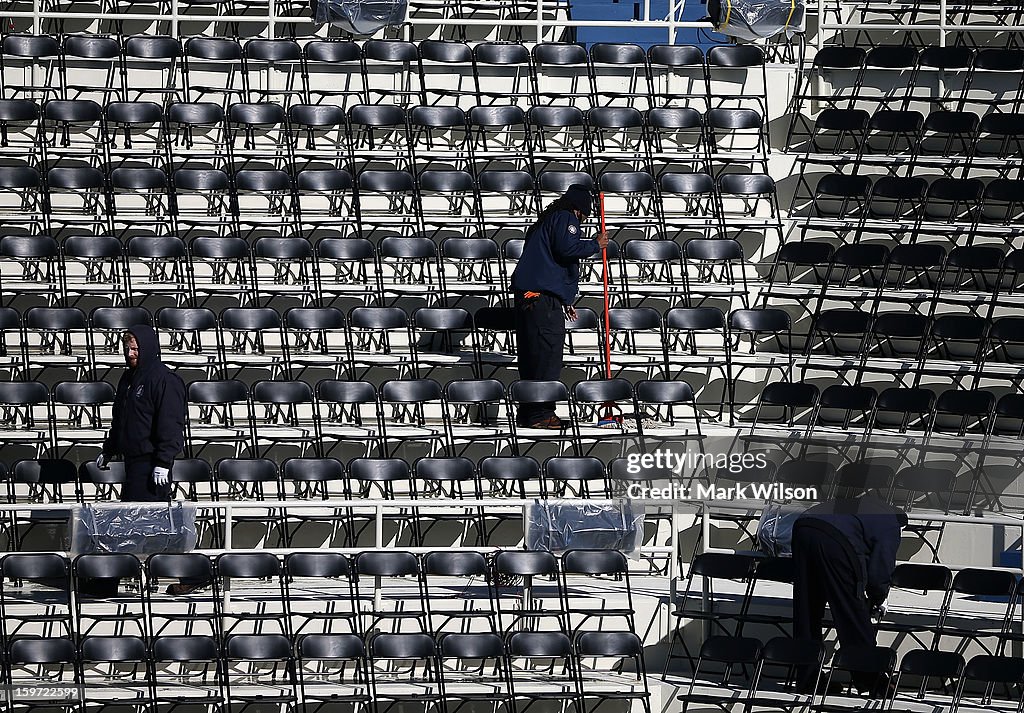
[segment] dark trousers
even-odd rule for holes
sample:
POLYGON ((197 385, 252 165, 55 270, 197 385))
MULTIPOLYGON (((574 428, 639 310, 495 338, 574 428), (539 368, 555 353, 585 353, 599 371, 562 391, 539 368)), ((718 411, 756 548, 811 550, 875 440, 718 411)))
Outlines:
MULTIPOLYGON (((149 456, 144 456, 125 460, 126 479, 121 498, 122 502, 169 502, 171 489, 170 483, 163 486, 156 486, 152 476, 154 464, 149 456)), ((201 578, 180 578, 181 584, 201 584, 206 581, 201 578)))
MULTIPOLYGON (((546 294, 527 300, 520 293, 516 293, 514 303, 515 324, 517 336, 517 351, 519 378, 529 380, 559 380, 561 377, 566 329, 564 307, 558 299, 546 294)), ((532 403, 519 406, 517 420, 522 425, 526 425, 555 415, 555 402, 532 403)))
MULTIPOLYGON (((794 527, 792 547, 795 571, 793 609, 794 617, 794 638, 818 641, 823 641, 823 620, 826 602, 829 606, 841 649, 850 650, 872 648, 876 645, 876 634, 870 618, 870 609, 864 594, 859 562, 851 561, 847 547, 819 529, 804 527, 794 527)), ((805 670, 799 675, 798 686, 805 691, 813 690, 817 670, 805 670)), ((854 676, 853 682, 862 692, 875 684, 875 677, 869 674, 865 676, 854 676)))
POLYGON ((126 475, 126 480, 122 488, 121 497, 121 502, 167 502, 170 498, 170 485, 156 486, 152 477, 154 466, 151 457, 147 456, 132 458, 126 458, 124 463, 126 475))

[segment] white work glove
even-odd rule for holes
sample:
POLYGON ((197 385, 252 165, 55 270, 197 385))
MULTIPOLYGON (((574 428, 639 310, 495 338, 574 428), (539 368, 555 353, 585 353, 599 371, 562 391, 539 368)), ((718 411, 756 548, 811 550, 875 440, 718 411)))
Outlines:
POLYGON ((872 608, 871 617, 877 622, 881 620, 885 615, 887 611, 888 602, 887 599, 881 603, 872 608))
POLYGON ((107 469, 109 461, 104 453, 100 453, 96 458, 95 463, 98 469, 107 469))
POLYGON ((168 484, 169 480, 169 469, 162 467, 154 467, 153 473, 152 475, 155 485, 162 487, 168 484))

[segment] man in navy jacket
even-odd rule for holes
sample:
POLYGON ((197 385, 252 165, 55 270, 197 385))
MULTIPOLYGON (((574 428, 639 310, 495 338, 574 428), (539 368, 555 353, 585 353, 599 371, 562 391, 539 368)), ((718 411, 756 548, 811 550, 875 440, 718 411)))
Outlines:
MULTIPOLYGON (((578 294, 579 260, 596 254, 607 246, 607 234, 601 231, 594 240, 582 238, 581 224, 592 213, 592 196, 589 189, 581 185, 573 185, 541 213, 536 223, 527 231, 523 252, 512 276, 517 343, 519 378, 529 380, 560 380, 563 363, 566 319, 573 320, 577 317, 573 305, 578 294)), ((516 419, 520 426, 560 430, 564 424, 555 414, 554 403, 522 404, 516 419)))
POLYGON ((136 325, 124 334, 123 340, 127 369, 119 380, 115 395, 111 427, 96 464, 102 469, 114 455, 124 458, 126 477, 120 500, 130 502, 159 502, 168 500, 170 493, 170 472, 174 459, 183 448, 186 411, 184 383, 161 360, 159 341, 153 329, 147 325, 136 325))
MULTIPOLYGON (((821 641, 823 637, 822 623, 827 601, 842 650, 869 649, 876 645, 875 629, 871 621, 871 612, 882 607, 887 598, 901 538, 901 529, 907 525, 906 514, 869 493, 858 498, 832 500, 817 504, 803 513, 794 524, 792 545, 795 570, 794 593, 794 638, 821 641)), ((854 676, 854 684, 863 692, 881 693, 889 682, 854 676)), ((811 690, 817 671, 807 671, 799 684, 806 691, 811 690)))

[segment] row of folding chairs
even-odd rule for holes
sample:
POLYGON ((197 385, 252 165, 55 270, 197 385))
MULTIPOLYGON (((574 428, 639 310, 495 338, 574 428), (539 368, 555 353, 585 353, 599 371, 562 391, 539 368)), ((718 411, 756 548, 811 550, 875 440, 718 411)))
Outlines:
POLYGON ((716 108, 703 113, 690 107, 657 107, 642 112, 632 107, 601 107, 583 111, 573 106, 476 106, 467 110, 444 106, 353 105, 347 109, 334 105, 295 104, 286 109, 274 103, 232 103, 227 110, 211 102, 159 104, 152 102, 113 102, 103 106, 91 100, 51 100, 41 108, 29 100, 9 100, 0 106, 0 142, 13 153, 41 162, 69 158, 151 161, 155 155, 173 163, 200 158, 221 159, 225 154, 237 161, 254 161, 270 157, 294 160, 374 160, 383 151, 402 164, 430 161, 454 162, 462 166, 472 162, 507 162, 529 171, 531 160, 582 163, 621 161, 640 166, 675 161, 702 163, 709 159, 765 164, 768 147, 764 116, 748 108, 716 108))
MULTIPOLYGON (((711 360, 720 366, 758 363, 757 355, 784 355, 787 367, 819 354, 918 361, 923 368, 931 358, 979 365, 1018 362, 1020 317, 945 313, 934 317, 910 310, 872 312, 845 308, 809 311, 807 331, 794 331, 791 313, 775 307, 732 310, 727 316, 716 307, 676 307, 663 311, 650 307, 612 307, 605 316, 584 308, 566 328, 569 336, 566 363, 591 372, 603 367, 604 321, 613 350, 612 372, 632 368, 652 374, 669 373, 711 360)), ((473 314, 462 308, 419 308, 411 315, 399 307, 356 306, 347 315, 333 307, 290 308, 283 316, 271 307, 226 307, 218 315, 206 308, 161 308, 154 321, 169 340, 165 357, 168 363, 202 369, 222 376, 240 373, 246 367, 270 369, 275 375, 298 376, 307 368, 333 369, 338 376, 364 378, 373 367, 387 367, 416 378, 436 368, 462 366, 474 369, 479 377, 515 362, 515 317, 511 307, 482 307, 473 314), (441 343, 421 346, 420 339, 438 334, 441 343)), ((154 322, 144 308, 97 307, 90 322, 81 309, 69 307, 32 307, 22 316, 12 308, 2 310, 8 367, 25 376, 51 365, 95 374, 121 365, 117 343, 124 331, 134 324, 154 322), (102 345, 96 342, 94 330, 101 330, 102 345)))
POLYGON ((811 190, 806 172, 800 180, 803 195, 809 196, 809 201, 797 209, 812 224, 837 224, 861 227, 884 226, 889 229, 904 229, 908 227, 941 226, 1003 230, 1020 222, 1020 179, 998 178, 985 183, 976 178, 937 178, 930 183, 920 176, 902 177, 840 174, 834 173, 818 176, 815 185, 811 190))
MULTIPOLYGON (((859 309, 837 308, 809 312, 808 331, 800 333, 793 331, 790 314, 774 307, 754 313, 741 312, 739 319, 747 322, 745 331, 755 337, 750 353, 775 353, 788 355, 777 367, 788 374, 795 368, 805 374, 816 369, 841 372, 852 368, 856 383, 869 374, 889 374, 896 364, 909 368, 903 376, 914 385, 919 385, 925 375, 951 377, 958 386, 968 379, 993 378, 1014 381, 1012 364, 1018 360, 1018 317, 1008 316, 993 319, 973 314, 942 314, 932 317, 911 310, 870 312, 859 309), (840 361, 854 359, 843 366, 840 361)), ((732 348, 733 372, 738 372, 740 351, 732 348)))
MULTIPOLYGON (((953 572, 946 566, 937 562, 931 564, 899 563, 892 575, 891 606, 878 625, 880 632, 918 634, 912 637, 924 648, 940 650, 944 636, 960 639, 993 639, 1003 635, 1004 645, 1015 638, 1013 615, 1021 595, 1017 577, 1006 569, 966 568, 953 572), (971 606, 972 598, 984 596, 997 605, 985 613, 971 606), (972 631, 969 626, 972 615, 976 625, 972 631)), ((710 630, 724 635, 740 635, 758 625, 768 623, 788 629, 792 619, 789 605, 772 615, 770 608, 771 598, 788 603, 786 595, 772 596, 766 592, 779 584, 792 585, 796 573, 789 557, 764 557, 740 553, 706 552, 696 556, 690 564, 675 615, 682 624, 694 619, 708 622, 710 630)), ((988 653, 997 652, 990 642, 988 653)))
POLYGON ((544 146, 545 133, 565 130, 579 146, 589 145, 594 155, 655 152, 666 153, 665 144, 674 139, 671 153, 710 151, 721 154, 744 142, 747 151, 763 154, 767 148, 763 114, 750 108, 716 108, 705 111, 683 106, 654 107, 642 111, 632 107, 597 107, 585 110, 575 106, 531 105, 479 105, 466 109, 440 105, 355 104, 347 106, 329 104, 229 103, 226 108, 214 102, 98 102, 88 99, 46 101, 42 105, 30 99, 5 100, 0 109, 7 148, 59 155, 74 149, 83 154, 98 137, 103 143, 91 147, 97 155, 106 147, 116 155, 144 154, 159 149, 183 156, 230 146, 235 155, 250 156, 267 148, 279 152, 290 149, 302 156, 315 149, 320 154, 370 153, 384 147, 397 147, 408 153, 427 155, 448 154, 471 147, 490 158, 498 157, 520 146, 544 146))
MULTIPOLYGON (((10 294, 31 292, 48 296, 48 302, 67 304, 79 294, 106 295, 114 304, 130 303, 167 287, 188 287, 182 295, 198 305, 201 290, 217 290, 216 276, 226 276, 240 298, 297 293, 309 304, 345 295, 370 298, 370 303, 386 304, 386 292, 415 291, 413 283, 428 285, 442 294, 483 296, 500 300, 522 251, 522 238, 507 238, 502 244, 477 232, 474 236, 385 236, 376 246, 367 238, 324 237, 312 243, 300 234, 284 237, 264 234, 250 243, 237 236, 193 238, 188 245, 176 236, 134 236, 124 244, 113 236, 72 235, 60 243, 45 234, 0 237, 0 285, 10 294), (36 279, 26 282, 22 271, 34 266, 36 279)), ((890 245, 886 242, 865 241, 837 246, 821 240, 803 240, 784 243, 776 254, 761 295, 764 304, 788 301, 818 305, 827 298, 877 306, 886 301, 924 304, 922 311, 931 314, 938 300, 974 293, 1011 296, 1020 288, 1021 249, 1006 251, 995 245, 960 245, 948 250, 939 242, 890 245)), ((611 293, 641 304, 644 297, 686 298, 696 304, 711 296, 746 299, 749 289, 747 261, 741 244, 730 238, 692 238, 681 243, 662 239, 632 239, 608 244, 611 293)), ((581 275, 583 296, 590 296, 596 289, 589 281, 602 278, 595 260, 584 260, 581 275)))
MULTIPOLYGON (((236 235, 221 237, 199 236, 186 243, 176 236, 133 236, 125 243, 110 235, 70 235, 59 243, 48 235, 0 236, 0 290, 10 296, 33 293, 45 297, 48 304, 74 306, 81 297, 105 298, 113 307, 143 303, 148 295, 176 292, 181 303, 200 304, 210 293, 228 293, 230 285, 239 303, 257 303, 279 296, 297 297, 306 304, 324 304, 345 295, 381 306, 403 294, 423 292, 426 286, 439 303, 457 304, 460 298, 474 296, 493 303, 507 296, 509 279, 522 253, 524 239, 511 236, 502 243, 478 233, 467 238, 452 230, 450 235, 385 236, 375 245, 366 237, 323 237, 313 243, 298 233, 289 237, 264 233, 251 242, 236 235)), ((685 298, 697 303, 708 297, 735 298, 747 306, 749 265, 739 242, 729 238, 691 238, 680 244, 674 240, 630 238, 621 244, 611 239, 607 249, 610 292, 617 301, 650 297, 685 298)), ((581 294, 589 298, 600 288, 594 283, 603 279, 600 255, 581 261, 581 294)), ((152 315, 137 312, 130 318, 152 323, 152 315)), ((105 309, 104 314, 110 317, 117 310, 105 309)))
POLYGON ((765 173, 724 171, 714 178, 706 172, 651 174, 645 171, 603 171, 596 180, 583 171, 541 172, 535 180, 527 171, 482 171, 477 178, 465 170, 425 169, 417 175, 402 169, 366 169, 354 176, 341 169, 302 169, 293 174, 281 169, 178 168, 169 174, 152 166, 113 169, 109 175, 91 166, 50 168, 44 176, 29 165, 0 168, 0 196, 8 196, 0 210, 24 225, 39 225, 43 231, 69 229, 115 232, 117 227, 164 229, 172 233, 203 228, 232 232, 263 226, 287 231, 314 224, 346 227, 351 231, 388 227, 406 235, 433 229, 511 225, 524 227, 534 222, 542 200, 555 200, 570 184, 591 185, 608 195, 607 219, 614 230, 640 229, 649 234, 670 234, 682 226, 713 227, 723 231, 757 227, 780 235, 781 222, 775 181, 765 173))
MULTIPOLYGON (((496 453, 503 447, 518 451, 537 441, 560 442, 577 450, 597 441, 635 439, 643 444, 646 424, 649 437, 700 435, 700 417, 695 407, 693 389, 684 381, 644 380, 634 387, 624 379, 581 381, 571 391, 560 381, 514 381, 507 389, 497 379, 456 379, 443 387, 434 379, 392 379, 375 388, 369 382, 325 379, 313 387, 304 381, 263 380, 250 389, 238 380, 194 381, 187 386, 188 401, 196 412, 186 425, 186 448, 195 455, 211 444, 224 444, 238 453, 249 451, 262 455, 283 444, 319 455, 343 444, 361 445, 366 452, 391 456, 406 443, 422 443, 439 455, 489 443, 496 453), (552 402, 565 406, 572 419, 556 434, 516 425, 514 411, 525 405, 552 402), (615 430, 589 427, 600 420, 603 403, 615 401, 628 413, 615 430), (495 414, 474 414, 475 409, 495 410, 495 414)), ((0 382, 0 399, 10 412, 12 427, 2 433, 5 442, 31 444, 38 450, 101 443, 113 394, 108 382, 62 382, 55 387, 52 400, 42 382, 0 382)))
MULTIPOLYGON (((125 243, 110 235, 74 235, 59 243, 47 235, 0 236, 0 288, 9 297, 25 294, 41 295, 49 304, 74 306, 81 297, 105 298, 114 308, 92 313, 101 321, 121 313, 120 325, 154 321, 148 310, 123 306, 145 301, 148 296, 174 294, 180 304, 200 305, 216 294, 254 305, 280 296, 295 297, 310 305, 348 296, 369 304, 383 305, 404 294, 429 292, 454 301, 468 295, 483 296, 489 303, 506 295, 509 267, 504 263, 518 259, 523 240, 508 245, 505 256, 491 238, 442 240, 440 251, 435 241, 425 235, 384 237, 376 247, 369 239, 328 237, 318 240, 315 246, 301 236, 285 238, 266 234, 250 242, 237 235, 219 237, 199 236, 186 243, 176 236, 133 236, 125 243)), ((196 311, 178 314, 185 322, 166 313, 165 329, 187 329, 187 324, 196 323, 195 330, 210 329, 217 319, 196 311)), ((5 311, 3 321, 8 329, 21 320, 5 311)), ((70 319, 69 327, 82 321, 80 315, 70 319)), ((301 328, 299 321, 287 327, 301 328)), ((322 328, 331 328, 330 318, 322 328)))
POLYGON ((291 552, 283 557, 264 551, 227 552, 212 557, 199 553, 151 555, 143 562, 129 553, 84 553, 70 559, 60 554, 8 553, 0 561, 0 570, 8 580, 0 589, 0 603, 4 608, 4 642, 33 635, 87 636, 111 621, 120 622, 119 630, 152 639, 191 623, 191 630, 221 639, 242 629, 262 633, 269 630, 287 636, 317 631, 370 635, 375 631, 474 631, 498 634, 522 630, 557 632, 568 638, 579 632, 614 628, 634 630, 635 614, 626 556, 615 550, 569 549, 557 557, 548 551, 497 550, 486 553, 448 549, 417 554, 399 550, 367 550, 351 556, 336 552, 291 552), (191 612, 174 608, 174 595, 161 590, 164 583, 182 579, 204 585, 192 598, 191 612), (38 581, 57 589, 48 619, 24 605, 39 597, 38 581), (221 596, 230 585, 232 603, 221 596))
MULTIPOLYGON (((433 499, 571 497, 611 498, 621 494, 628 483, 670 476, 668 471, 635 473, 638 468, 628 457, 618 457, 606 463, 593 456, 549 456, 542 463, 530 456, 485 456, 476 461, 464 456, 438 457, 423 456, 410 463, 402 458, 354 458, 345 463, 336 458, 288 457, 279 465, 269 458, 222 458, 212 464, 203 458, 177 459, 171 469, 172 497, 198 501, 218 502, 242 499, 294 501, 326 499, 433 499)), ((2 472, 9 504, 26 503, 42 498, 54 502, 71 503, 116 502, 126 478, 123 462, 114 459, 107 468, 99 469, 92 460, 77 466, 65 458, 20 459, 2 472)))
MULTIPOLYGON (((985 452, 981 449, 957 451, 935 447, 935 453, 945 457, 926 466, 913 462, 915 445, 878 445, 865 457, 861 445, 829 444, 823 433, 787 432, 755 425, 742 433, 736 454, 754 454, 743 463, 720 467, 713 458, 699 457, 670 464, 635 456, 620 456, 605 462, 592 456, 549 456, 542 464, 530 456, 484 456, 475 462, 464 456, 418 458, 411 463, 401 458, 353 458, 346 464, 335 458, 288 457, 279 465, 267 458, 222 458, 213 464, 201 457, 176 460, 171 470, 172 496, 201 503, 250 499, 261 502, 367 498, 429 500, 435 499, 569 497, 614 498, 656 481, 677 481, 687 485, 761 484, 751 499, 778 500, 775 485, 810 488, 822 500, 847 492, 871 490, 898 507, 952 514, 971 514, 986 500, 999 499, 991 484, 985 482, 985 452)), ((4 476, 9 504, 38 501, 90 503, 116 501, 126 477, 122 462, 114 461, 102 471, 90 460, 77 467, 66 459, 47 458, 18 460, 4 476)))
MULTIPOLYGON (((998 106, 1008 109, 1019 105, 1022 88, 1017 75, 1024 66, 1024 53, 1018 48, 972 48, 965 46, 931 46, 920 48, 910 45, 881 45, 867 48, 855 45, 824 47, 816 53, 794 97, 798 115, 808 104, 849 109, 861 107, 906 109, 913 103, 946 104, 959 112, 971 105, 998 106), (934 85, 935 77, 940 74, 943 78, 941 94, 934 85), (881 80, 874 83, 872 74, 881 80)), ((790 128, 790 136, 799 117, 794 118, 790 128)))
POLYGON ((840 300, 846 298, 853 302, 876 304, 885 301, 899 302, 915 293, 911 301, 920 301, 922 292, 932 294, 924 301, 934 303, 936 299, 964 292, 990 293, 1010 295, 1020 288, 1019 274, 1024 263, 1024 251, 1017 249, 1006 251, 998 245, 960 245, 947 250, 943 244, 934 242, 890 245, 880 242, 856 242, 835 247, 829 242, 814 240, 784 242, 777 252, 763 295, 766 300, 840 300))
POLYGON ((89 91, 124 97, 154 93, 199 98, 212 94, 256 99, 270 95, 300 95, 310 98, 348 95, 369 104, 384 98, 402 104, 424 104, 465 99, 474 104, 523 99, 536 104, 542 98, 557 98, 601 104, 617 98, 641 99, 655 104, 683 96, 718 102, 737 98, 734 83, 759 72, 760 83, 744 95, 763 108, 766 89, 763 53, 760 48, 724 45, 712 47, 706 55, 696 46, 654 45, 646 51, 634 44, 598 43, 588 51, 582 44, 538 43, 531 49, 520 43, 484 42, 471 46, 463 42, 426 40, 418 43, 400 40, 336 41, 315 40, 301 45, 293 39, 252 39, 244 43, 225 37, 192 37, 185 40, 159 36, 110 37, 71 35, 60 37, 12 34, 4 38, 0 51, 3 85, 7 96, 41 89, 20 84, 11 75, 23 67, 40 67, 45 78, 41 91, 69 99, 89 91), (71 83, 89 68, 100 76, 84 87, 71 83), (159 69, 155 79, 137 70, 147 66, 159 69), (275 82, 260 81, 268 74, 275 82), (620 85, 628 78, 626 92, 620 85))
POLYGON ((53 706, 56 710, 76 710, 84 703, 116 703, 119 708, 142 711, 153 705, 189 705, 203 711, 271 703, 286 710, 335 704, 341 699, 355 710, 387 711, 397 706, 415 704, 445 710, 483 701, 521 712, 535 704, 556 701, 582 713, 609 702, 635 701, 651 710, 639 636, 632 632, 586 632, 573 639, 559 632, 517 632, 504 638, 495 634, 393 634, 381 632, 365 640, 351 634, 311 634, 292 639, 279 634, 230 635, 221 647, 211 636, 164 636, 147 643, 141 637, 126 635, 85 637, 77 647, 69 639, 51 638, 13 642, 9 655, 12 686, 27 686, 51 667, 59 672, 46 680, 53 691, 68 691, 72 702, 53 706), (111 670, 119 672, 117 686, 110 683, 111 670), (622 673, 625 664, 635 668, 635 673, 622 673))
MULTIPOLYGON (((1014 573, 1005 569, 985 568, 965 568, 954 572, 936 560, 933 564, 899 563, 892 575, 891 605, 877 624, 879 634, 902 635, 925 650, 963 653, 971 646, 979 647, 986 655, 1004 655, 1012 643, 1020 640, 1019 624, 1014 621, 1023 592, 1014 573), (980 598, 993 604, 982 612, 974 603, 980 598)), ((672 612, 678 622, 668 660, 678 657, 674 649, 679 645, 692 665, 693 659, 681 635, 683 625, 694 620, 705 623, 710 634, 720 636, 742 636, 757 628, 771 627, 785 634, 791 633, 792 619, 791 605, 785 593, 779 594, 779 585, 792 587, 795 573, 791 559, 754 556, 740 553, 709 552, 697 555, 689 565, 679 604, 672 612)))
MULTIPOLYGON (((926 24, 937 21, 943 11, 940 3, 935 0, 912 0, 894 4, 876 0, 867 0, 858 7, 859 22, 869 22, 880 17, 889 19, 898 24, 912 24, 915 20, 926 24)), ((1020 10, 1015 7, 993 6, 986 3, 972 0, 945 10, 945 23, 966 25, 973 24, 1012 27, 1019 24, 1020 10)), ((1013 40, 1014 32, 1005 33, 995 30, 995 37, 986 43, 988 32, 980 31, 977 38, 971 28, 946 32, 948 45, 979 48, 995 42, 1001 39, 1008 42, 1009 47, 1017 47, 1013 40), (999 38, 999 34, 1008 34, 1010 38, 999 38)), ((931 35, 927 31, 915 30, 904 35, 904 42, 911 46, 924 47, 929 45, 921 38, 931 35)), ((856 33, 856 41, 860 41, 862 33, 870 40, 870 32, 863 30, 856 33)))
POLYGON ((1015 361, 1016 332, 1020 325, 1017 317, 1001 317, 991 321, 982 316, 971 314, 940 314, 933 317, 907 311, 885 311, 873 313, 857 309, 838 308, 818 311, 812 315, 813 319, 803 351, 808 355, 817 353, 838 356, 858 355, 868 358, 904 358, 916 360, 939 359, 979 363, 985 360, 1011 362, 1015 361))
MULTIPOLYGON (((790 428, 805 428, 810 433, 821 427, 839 427, 845 431, 861 430, 866 434, 877 427, 916 431, 924 435, 939 434, 1021 437, 1024 415, 1024 403, 1018 394, 1010 392, 997 397, 995 393, 985 389, 956 387, 939 391, 923 386, 890 386, 879 390, 867 384, 831 384, 822 388, 810 383, 783 382, 767 384, 762 391, 752 418, 752 430, 769 423, 783 424, 790 428)), ((854 370, 865 367, 857 365, 854 370)))
MULTIPOLYGON (((763 500, 770 504, 795 500, 784 495, 799 488, 808 496, 804 500, 821 501, 870 491, 879 498, 907 512, 983 516, 979 506, 984 498, 993 498, 993 493, 984 491, 984 463, 957 461, 951 451, 941 455, 947 459, 923 465, 913 459, 918 455, 913 446, 892 445, 888 448, 880 444, 869 450, 860 446, 849 447, 841 443, 833 444, 813 433, 794 436, 775 430, 755 428, 740 437, 732 465, 719 467, 697 462, 693 468, 677 468, 674 477, 692 491, 697 483, 720 489, 738 486, 751 501, 763 500)), ((717 513, 710 518, 749 525, 758 521, 760 514, 717 513)), ((664 469, 633 467, 641 472, 635 476, 652 480, 672 478, 664 469)), ((911 523, 905 530, 918 536, 937 528, 911 523)), ((938 556, 933 543, 925 542, 937 560, 938 556)), ((637 458, 633 466, 643 466, 643 458, 637 458)), ((746 534, 754 539, 748 528, 744 527, 746 534)))
MULTIPOLYGON (((597 374, 604 365, 604 322, 613 351, 611 367, 614 374, 634 368, 654 379, 660 373, 672 378, 687 367, 710 366, 777 365, 787 370, 821 356, 894 359, 942 369, 936 360, 993 367, 1019 362, 1019 317, 1014 315, 941 314, 934 316, 911 310, 816 309, 808 312, 807 330, 795 331, 792 314, 780 308, 734 309, 727 316, 716 307, 676 307, 663 311, 650 307, 612 307, 604 316, 583 307, 569 326, 566 364, 597 374)), ((473 314, 462 308, 418 308, 411 316, 401 308, 356 306, 347 315, 333 307, 290 308, 283 316, 271 307, 226 307, 218 317, 208 308, 161 308, 154 321, 169 341, 164 357, 170 364, 195 368, 232 379, 247 367, 270 370, 275 376, 299 376, 310 367, 333 370, 338 378, 365 378, 376 366, 418 378, 443 367, 463 366, 482 378, 515 363, 515 322, 512 307, 482 307, 473 314), (421 347, 422 338, 441 340, 421 347)), ((135 324, 153 322, 143 308, 104 307, 93 310, 95 329, 102 330, 102 345, 96 343, 93 325, 81 309, 68 307, 33 307, 22 317, 12 308, 4 308, 7 366, 23 377, 50 366, 95 374, 121 366, 117 343, 124 330, 135 324)))
MULTIPOLYGON (((153 322, 145 308, 97 307, 88 318, 81 309, 73 307, 34 307, 26 311, 23 317, 13 308, 2 308, 4 348, 7 367, 29 374, 33 371, 50 367, 97 375, 124 365, 119 345, 123 332, 134 325, 153 322)), ((286 335, 281 316, 271 308, 228 308, 223 309, 219 318, 206 308, 175 310, 164 313, 166 321, 157 325, 166 329, 171 342, 167 362, 173 365, 205 369, 208 365, 221 370, 228 362, 280 370, 289 368, 288 346, 282 338, 286 335), (228 357, 224 333, 230 334, 232 357, 228 357), (276 337, 269 346, 264 342, 267 336, 276 337), (174 358, 175 350, 185 359, 174 358)), ((335 360, 342 359, 348 347, 338 344, 342 351, 332 351, 335 360)), ((318 329, 332 329, 329 324, 320 323, 318 329)))
MULTIPOLYGON (((345 364, 367 366, 387 364, 417 372, 420 355, 437 354, 436 366, 477 363, 504 366, 514 363, 514 314, 511 307, 482 307, 472 315, 464 308, 419 308, 411 315, 400 307, 355 306, 346 314, 334 307, 294 307, 281 314, 272 307, 225 307, 219 315, 204 307, 161 308, 152 320, 144 307, 98 307, 89 319, 83 310, 73 307, 30 307, 22 316, 13 307, 1 310, 10 361, 17 361, 15 349, 21 348, 24 363, 45 356, 51 362, 81 363, 84 369, 120 366, 118 341, 126 329, 140 323, 154 324, 169 339, 164 356, 170 364, 177 364, 176 353, 200 368, 203 361, 283 367, 291 360, 335 369, 345 364), (437 332, 449 339, 437 347, 419 347, 419 338, 437 332), (208 335, 206 342, 176 338, 208 335), (96 343, 97 332, 103 337, 102 346, 96 343)), ((659 368, 666 361, 683 363, 696 333, 719 337, 710 347, 703 343, 701 352, 738 350, 743 342, 751 341, 750 350, 754 354, 753 336, 769 339, 775 334, 792 345, 791 320, 785 312, 775 308, 733 310, 728 317, 716 307, 676 307, 663 311, 650 307, 612 307, 607 315, 616 354, 626 364, 654 360, 659 368)), ((600 358, 602 315, 588 309, 566 328, 581 335, 569 341, 568 361, 584 365, 600 358)))
POLYGON ((898 657, 895 650, 889 647, 857 648, 840 647, 827 664, 822 642, 778 637, 765 642, 750 636, 713 635, 703 641, 686 691, 678 696, 684 711, 691 705, 719 705, 726 700, 755 706, 769 700, 775 705, 788 707, 821 706, 833 710, 848 710, 867 701, 882 706, 907 706, 923 703, 951 710, 961 707, 1023 705, 1024 669, 1019 658, 1007 655, 978 654, 967 658, 961 652, 913 649, 898 657), (813 679, 817 688, 815 693, 797 691, 794 680, 807 668, 818 674, 813 679), (870 687, 861 691, 858 684, 870 687))
POLYGON ((821 353, 836 356, 858 355, 867 358, 907 358, 917 360, 942 359, 980 364, 984 361, 1011 363, 1016 360, 1014 355, 1020 323, 1017 317, 1002 317, 989 322, 985 317, 969 314, 943 314, 930 318, 920 314, 892 311, 872 314, 861 310, 840 308, 816 313, 805 346, 805 354, 821 353))
POLYGON ((908 171, 912 171, 915 161, 927 166, 933 157, 942 157, 944 163, 952 158, 954 166, 942 168, 947 173, 960 169, 966 176, 973 167, 1010 159, 1020 154, 1021 137, 1024 133, 1024 114, 993 112, 980 117, 971 112, 932 111, 926 115, 916 110, 879 110, 871 114, 861 109, 830 109, 820 112, 815 118, 807 149, 808 153, 822 156, 853 155, 855 171, 860 164, 885 164, 895 157, 905 157, 909 160, 908 171))
MULTIPOLYGON (((97 307, 87 316, 79 307, 30 307, 23 315, 13 308, 0 309, 7 365, 27 370, 49 366, 96 372, 124 365, 119 346, 122 334, 136 324, 152 324, 160 330, 164 344, 164 360, 171 365, 222 371, 228 364, 268 368, 278 373, 319 366, 340 373, 348 366, 390 366, 413 373, 433 361, 435 366, 455 365, 478 366, 482 363, 475 337, 463 345, 458 337, 472 337, 476 332, 470 312, 460 308, 420 308, 411 316, 400 307, 363 307, 349 309, 348 316, 335 307, 290 308, 283 315, 271 307, 226 307, 217 314, 207 308, 162 308, 154 315, 142 307, 97 307), (437 347, 420 347, 417 342, 437 331, 450 337, 437 347)), ((513 355, 496 353, 489 358, 498 366, 512 363, 513 355)), ((512 319, 507 308, 493 317, 512 319)), ((507 326, 497 325, 494 330, 515 330, 510 321, 507 326)), ((493 308, 483 315, 485 323, 493 308)))

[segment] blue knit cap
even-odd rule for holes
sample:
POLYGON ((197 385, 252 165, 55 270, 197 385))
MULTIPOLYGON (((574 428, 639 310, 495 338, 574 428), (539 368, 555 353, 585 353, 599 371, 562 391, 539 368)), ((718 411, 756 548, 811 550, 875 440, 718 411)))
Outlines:
POLYGON ((586 217, 589 217, 592 211, 593 201, 593 197, 589 188, 582 184, 574 184, 569 186, 563 196, 573 208, 577 210, 586 217))

